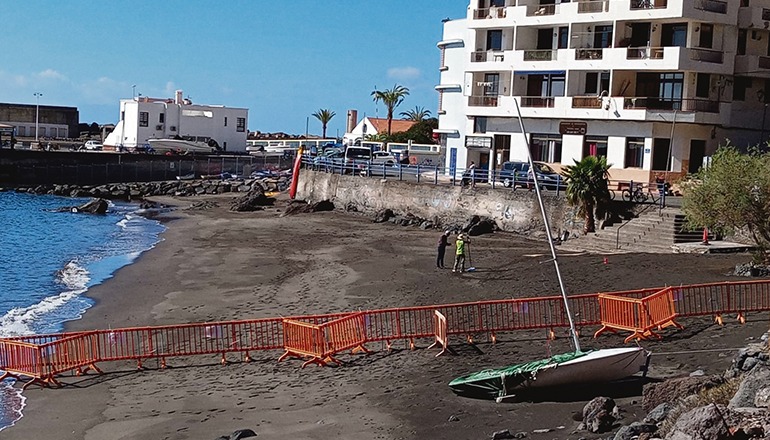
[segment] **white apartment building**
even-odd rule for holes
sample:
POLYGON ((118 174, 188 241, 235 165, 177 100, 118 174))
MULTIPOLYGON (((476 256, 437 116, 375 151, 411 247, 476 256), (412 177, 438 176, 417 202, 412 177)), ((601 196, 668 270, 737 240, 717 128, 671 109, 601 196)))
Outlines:
POLYGON ((120 120, 113 131, 107 137, 104 142, 105 147, 110 148, 122 147, 129 150, 145 145, 148 139, 162 139, 179 137, 190 140, 209 138, 215 140, 224 152, 246 152, 248 109, 219 106, 193 104, 189 99, 184 99, 182 90, 177 90, 174 98, 151 98, 143 96, 131 99, 120 100, 120 120))
POLYGON ((445 166, 463 168, 472 161, 493 171, 507 160, 526 160, 527 154, 516 108, 518 103, 533 158, 560 167, 589 155, 604 155, 612 165, 611 179, 649 181, 661 170, 681 175, 696 171, 726 138, 734 145, 744 146, 766 141, 770 132, 767 110, 770 94, 770 0, 470 0, 466 19, 445 21, 443 40, 437 44, 441 52, 439 95, 439 134, 447 152, 445 166))

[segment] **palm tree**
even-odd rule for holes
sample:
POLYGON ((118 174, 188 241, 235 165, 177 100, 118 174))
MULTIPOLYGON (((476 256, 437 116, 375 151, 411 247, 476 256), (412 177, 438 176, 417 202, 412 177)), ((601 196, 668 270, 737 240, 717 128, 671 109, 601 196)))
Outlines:
POLYGON ((326 138, 327 126, 329 122, 336 114, 336 113, 330 110, 326 109, 320 109, 311 115, 322 123, 322 132, 323 130, 322 138, 326 138))
POLYGON ((375 103, 382 100, 387 109, 388 131, 388 135, 391 135, 391 128, 394 110, 399 105, 403 102, 404 98, 409 95, 409 89, 403 86, 395 85, 392 89, 382 91, 374 90, 371 94, 374 98, 375 103))
POLYGON ((587 156, 580 161, 575 160, 575 165, 566 166, 562 173, 567 180, 566 199, 571 206, 578 206, 578 214, 585 216, 584 233, 595 232, 595 220, 594 215, 595 207, 598 211, 603 212, 604 206, 609 200, 609 175, 608 170, 611 165, 607 163, 606 157, 587 156))
POLYGON ((413 110, 404 111, 399 114, 406 119, 412 121, 419 122, 428 118, 431 116, 431 112, 423 107, 416 106, 413 110))

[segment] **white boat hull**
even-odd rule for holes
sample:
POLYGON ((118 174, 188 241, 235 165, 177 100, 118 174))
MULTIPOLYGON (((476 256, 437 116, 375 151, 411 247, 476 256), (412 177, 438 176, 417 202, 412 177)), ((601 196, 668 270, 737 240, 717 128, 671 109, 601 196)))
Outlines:
POLYGON ((150 146, 157 152, 165 152, 169 151, 176 152, 211 153, 217 151, 216 148, 212 147, 206 142, 191 141, 182 139, 148 139, 150 146))
POLYGON ((573 360, 540 369, 529 379, 518 385, 513 389, 541 388, 570 385, 597 383, 604 383, 626 378, 646 369, 648 362, 649 352, 640 347, 617 348, 597 350, 573 360))

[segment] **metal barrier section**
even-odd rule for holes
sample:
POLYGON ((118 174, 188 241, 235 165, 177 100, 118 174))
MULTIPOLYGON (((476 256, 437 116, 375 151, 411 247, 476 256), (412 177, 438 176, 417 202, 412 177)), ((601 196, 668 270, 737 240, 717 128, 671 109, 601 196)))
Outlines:
POLYGON ((327 365, 323 358, 326 351, 324 337, 319 325, 304 322, 290 319, 283 319, 283 336, 285 353, 277 360, 280 362, 288 357, 311 358, 302 365, 303 368, 310 363, 315 363, 321 365, 327 365))
POLYGON ((446 352, 448 345, 447 326, 447 322, 446 317, 437 310, 434 313, 434 326, 435 340, 433 344, 428 347, 429 349, 435 347, 436 345, 440 345, 442 349, 439 353, 434 356, 437 357, 446 352))
POLYGON ((602 317, 601 321, 602 326, 594 335, 594 339, 606 331, 626 330, 633 333, 625 339, 626 344, 633 339, 645 339, 650 337, 663 338, 652 330, 655 329, 661 330, 672 325, 680 329, 684 328, 674 320, 677 315, 674 305, 673 296, 673 288, 669 287, 639 299, 635 298, 618 296, 614 294, 599 294, 598 298, 602 317))
MULTIPOLYGON (((495 343, 499 332, 544 329, 550 338, 556 336, 555 329, 569 327, 562 296, 549 296, 365 311, 249 320, 115 329, 42 335, 19 336, 0 340, 0 370, 5 372, 2 377, 15 377, 43 385, 56 384, 55 376, 70 371, 81 373, 96 368, 96 363, 112 361, 135 361, 140 369, 144 360, 158 359, 163 369, 167 357, 220 354, 222 363, 227 362, 226 354, 238 353, 247 362, 252 351, 284 349, 281 359, 289 356, 311 358, 311 363, 326 364, 335 354, 348 349, 364 349, 364 343, 383 342, 390 351, 393 342, 401 340, 414 349, 417 338, 437 341, 437 312, 441 313, 442 343, 448 345, 450 336, 463 336, 470 344, 477 335, 487 335, 495 343)), ((603 325, 595 336, 607 331, 623 330, 633 333, 627 340, 658 336, 653 331, 670 326, 680 327, 674 319, 678 317, 713 316, 721 324, 723 314, 736 314, 739 321, 745 322, 746 313, 770 310, 770 280, 702 284, 591 294, 572 295, 568 299, 576 327, 603 325)))

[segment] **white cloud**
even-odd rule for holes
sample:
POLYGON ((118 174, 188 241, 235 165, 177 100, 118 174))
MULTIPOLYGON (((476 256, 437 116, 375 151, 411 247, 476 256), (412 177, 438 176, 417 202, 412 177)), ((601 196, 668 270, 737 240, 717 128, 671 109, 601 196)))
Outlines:
POLYGON ((388 69, 387 74, 389 78, 399 80, 409 80, 419 78, 421 75, 421 70, 415 67, 406 66, 408 67, 395 67, 388 69))
POLYGON ((43 71, 38 73, 37 76, 42 79, 49 80, 66 81, 67 77, 55 70, 49 68, 43 71))

